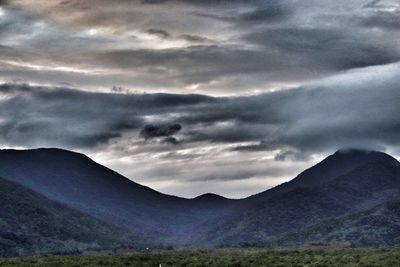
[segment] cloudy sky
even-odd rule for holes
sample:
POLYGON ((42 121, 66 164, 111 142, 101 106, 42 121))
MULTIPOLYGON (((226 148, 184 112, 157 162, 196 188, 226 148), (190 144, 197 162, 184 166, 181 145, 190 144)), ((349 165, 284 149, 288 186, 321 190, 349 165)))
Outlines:
POLYGON ((400 157, 400 2, 392 0, 185 0, 0 0, 0 143, 3 148, 59 147, 86 153, 97 161, 120 172, 135 181, 166 193, 189 197, 209 192, 236 198, 256 193, 293 178, 299 172, 339 149, 351 147, 382 150, 400 157))

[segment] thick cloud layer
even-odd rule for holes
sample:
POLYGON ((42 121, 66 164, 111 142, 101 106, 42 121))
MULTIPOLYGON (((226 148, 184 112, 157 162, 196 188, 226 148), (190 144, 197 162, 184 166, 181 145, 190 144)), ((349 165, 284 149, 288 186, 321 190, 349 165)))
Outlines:
POLYGON ((184 1, 177 0, 149 1, 113 1, 15 0, 2 7, 0 13, 0 77, 4 81, 25 81, 45 85, 55 85, 70 84, 80 88, 106 91, 114 86, 126 88, 132 91, 188 93, 198 93, 212 95, 223 95, 252 94, 296 86, 350 69, 392 63, 400 60, 398 19, 400 7, 398 1, 386 0, 366 2, 362 0, 318 1, 265 0, 251 1, 202 1, 198 0, 184 1))

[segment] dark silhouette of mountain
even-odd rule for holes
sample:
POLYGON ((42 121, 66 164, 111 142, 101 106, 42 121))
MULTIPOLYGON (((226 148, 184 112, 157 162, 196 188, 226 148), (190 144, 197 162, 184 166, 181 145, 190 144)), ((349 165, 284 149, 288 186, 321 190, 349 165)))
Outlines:
MULTIPOLYGON (((345 155, 350 161, 354 155, 359 156, 363 153, 367 156, 362 161, 358 161, 351 170, 334 178, 324 179, 324 182, 303 185, 297 182, 301 174, 296 178, 296 182, 299 186, 290 191, 268 197, 265 201, 252 202, 252 204, 246 211, 239 215, 232 221, 223 226, 224 234, 219 237, 226 244, 235 244, 245 243, 257 245, 274 244, 276 237, 289 232, 298 231, 304 228, 317 224, 321 221, 347 215, 369 209, 377 205, 392 200, 400 199, 400 162, 385 154, 374 152, 353 151, 345 155)), ((327 168, 330 162, 337 163, 336 156, 343 160, 343 152, 338 152, 317 165, 327 168)), ((309 181, 316 180, 318 176, 307 176, 309 181)), ((313 167, 304 173, 313 173, 313 167)), ((261 193, 267 195, 268 191, 261 193)), ((322 175, 318 170, 317 175, 322 175)))
POLYGON ((101 249, 124 248, 138 248, 146 243, 123 230, 107 224, 87 215, 72 209, 62 204, 52 201, 37 193, 22 186, 4 179, 0 177, 0 256, 17 256, 50 253, 75 253, 79 251, 101 249))
POLYGON ((210 217, 223 215, 225 206, 219 205, 213 205, 213 210, 209 209, 208 201, 200 202, 195 199, 191 200, 163 194, 152 189, 138 184, 107 168, 98 164, 82 154, 59 149, 37 149, 33 150, 0 150, 0 175, 40 193, 51 199, 56 200, 112 224, 135 231, 139 229, 143 236, 160 242, 179 243, 188 240, 192 241, 197 224, 204 224, 210 217))
POLYGON ((224 197, 216 194, 210 193, 206 193, 201 195, 200 195, 194 198, 194 200, 199 201, 223 201, 228 199, 224 197))
POLYGON ((191 198, 192 205, 208 206, 209 205, 215 206, 220 205, 226 205, 226 204, 234 202, 236 200, 229 199, 219 195, 211 193, 207 193, 198 196, 192 199, 191 198))
POLYGON ((369 162, 378 161, 396 162, 397 160, 387 154, 381 152, 356 149, 342 149, 331 155, 314 166, 304 171, 288 182, 284 183, 264 192, 249 197, 249 199, 267 199, 275 195, 290 191, 296 188, 303 187, 314 187, 328 182, 352 170, 358 166, 369 162))
MULTIPOLYGON (((192 199, 187 199, 163 194, 133 182, 115 172, 96 163, 82 154, 58 149, 19 150, 0 150, 0 176, 19 183, 50 198, 116 226, 125 227, 135 234, 139 233, 144 237, 164 245, 170 244, 176 247, 255 246, 272 246, 277 244, 304 243, 314 242, 329 243, 330 239, 321 238, 316 229, 327 222, 351 217, 355 214, 361 214, 392 201, 400 201, 400 163, 386 153, 351 149, 338 151, 288 182, 271 189, 244 199, 232 200, 213 194, 205 194, 192 199), (316 235, 307 239, 301 236, 310 231, 316 235)), ((359 242, 355 234, 342 241, 347 244, 362 245, 391 245, 400 233, 368 242, 359 242)), ((347 219, 343 223, 343 227, 327 227, 333 231, 331 236, 339 236, 346 226, 358 222, 347 219)), ((367 235, 382 230, 365 227, 360 229, 362 235, 367 235)), ((396 220, 386 219, 392 223, 391 229, 396 229, 396 220)), ((390 212, 383 212, 384 216, 390 212)))

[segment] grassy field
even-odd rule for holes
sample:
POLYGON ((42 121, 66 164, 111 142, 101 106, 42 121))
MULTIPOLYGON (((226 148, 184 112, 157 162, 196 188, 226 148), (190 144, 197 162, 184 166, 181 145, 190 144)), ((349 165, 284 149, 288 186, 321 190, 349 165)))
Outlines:
POLYGON ((166 252, 140 253, 128 253, 100 255, 58 256, 38 257, 34 257, 15 259, 0 259, 0 266, 50 267, 107 266, 153 266, 157 267, 162 266, 216 266, 220 267, 227 266, 322 266, 386 266, 400 266, 400 250, 385 250, 319 249, 303 249, 301 250, 233 250, 199 251, 166 252))

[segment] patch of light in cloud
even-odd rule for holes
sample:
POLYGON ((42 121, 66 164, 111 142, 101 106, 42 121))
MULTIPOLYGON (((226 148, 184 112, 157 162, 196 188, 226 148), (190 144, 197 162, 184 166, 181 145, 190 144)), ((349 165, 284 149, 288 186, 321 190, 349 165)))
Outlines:
POLYGON ((75 67, 63 66, 54 66, 54 65, 31 63, 14 61, 10 60, 0 60, 1 63, 6 64, 13 67, 18 67, 39 71, 46 71, 67 72, 76 73, 96 75, 105 74, 110 74, 110 70, 94 69, 89 69, 73 66, 75 67))
POLYGON ((95 29, 89 29, 87 32, 88 35, 93 36, 97 34, 99 32, 95 29))
POLYGON ((137 31, 133 33, 132 33, 142 44, 142 48, 161 49, 179 48, 183 48, 188 46, 187 42, 181 40, 171 39, 172 40, 163 39, 152 34, 145 33, 139 32, 141 31, 137 31))

